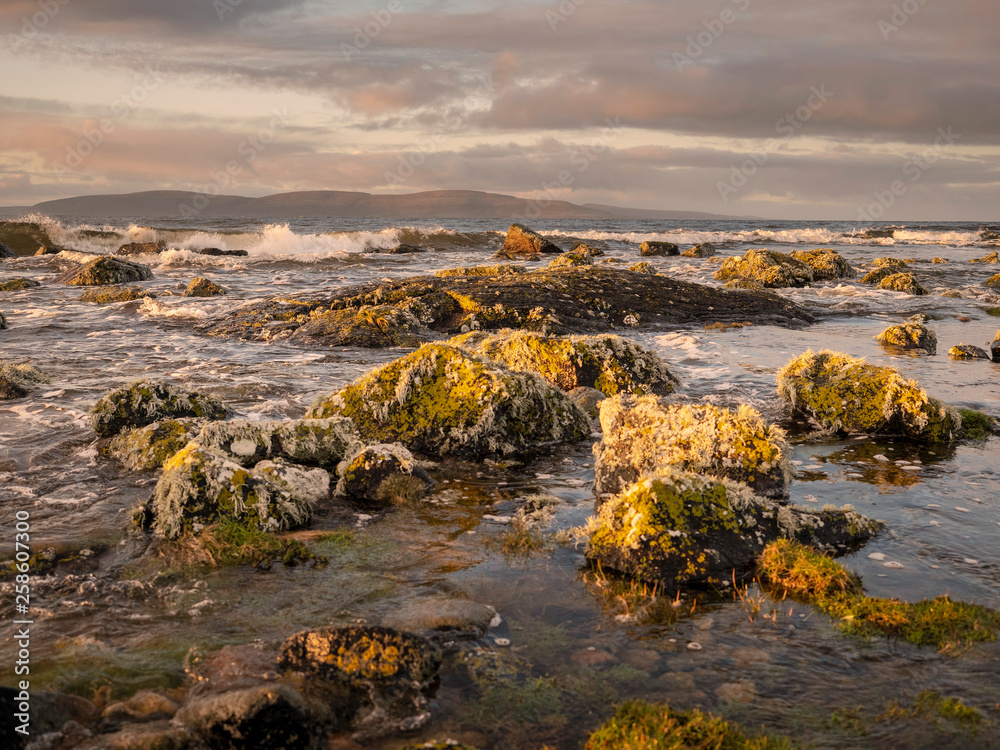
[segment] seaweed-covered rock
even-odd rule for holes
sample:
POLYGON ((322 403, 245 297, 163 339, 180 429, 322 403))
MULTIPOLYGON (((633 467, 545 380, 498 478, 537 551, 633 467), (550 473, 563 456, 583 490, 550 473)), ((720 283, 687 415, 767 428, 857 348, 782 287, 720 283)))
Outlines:
POLYGON ((188 392, 166 382, 157 380, 139 380, 109 392, 98 401, 91 410, 91 426, 101 437, 110 437, 127 428, 142 427, 164 419, 188 417, 198 417, 212 420, 225 418, 229 413, 228 409, 214 397, 196 392, 188 392))
POLYGON ((970 263, 1000 263, 1000 253, 994 251, 986 256, 979 258, 970 260, 970 263))
POLYGON ((930 397, 913 381, 904 380, 895 369, 868 364, 864 360, 827 350, 817 353, 810 350, 788 363, 777 375, 778 392, 797 412, 806 416, 824 429, 840 434, 863 434, 896 435, 936 442, 950 441, 961 437, 961 418, 955 410, 930 397))
POLYGON ((561 249, 553 243, 547 240, 537 233, 521 224, 515 223, 510 226, 500 252, 504 254, 515 256, 529 256, 541 253, 562 253, 561 249))
POLYGON ((0 259, 18 258, 18 256, 16 252, 4 243, 0 242, 0 259))
POLYGON ((715 245, 709 242, 705 242, 693 246, 680 254, 684 257, 695 258, 706 258, 715 256, 717 253, 715 245))
POLYGON ((221 521, 235 521, 252 528, 268 532, 299 528, 311 519, 311 506, 297 492, 295 497, 263 474, 246 468, 202 447, 193 441, 164 464, 163 471, 145 511, 143 523, 164 538, 173 539, 187 532, 198 532, 205 526, 221 521))
POLYGON ((902 324, 890 326, 875 338, 885 346, 905 350, 921 349, 932 355, 936 353, 937 341, 936 334, 920 322, 909 321, 902 324))
POLYGON ((222 454, 231 460, 245 467, 251 467, 264 460, 282 459, 299 464, 332 470, 361 444, 353 421, 342 416, 323 419, 310 419, 275 421, 232 420, 211 422, 205 425, 197 437, 197 442, 205 448, 222 454))
POLYGON ((730 289, 735 289, 749 291, 765 291, 766 287, 761 283, 752 279, 736 278, 726 281, 725 288, 730 289))
POLYGON ((97 286, 120 285, 148 280, 154 278, 150 266, 123 260, 112 256, 99 256, 82 267, 70 270, 58 277, 57 281, 69 285, 97 286))
POLYGON ((588 266, 593 264, 593 257, 587 253, 572 251, 557 256, 548 264, 548 268, 553 269, 563 267, 588 266))
POLYGON ((780 252, 758 249, 751 249, 746 252, 744 256, 727 258, 713 276, 718 280, 742 279, 757 282, 766 288, 803 287, 815 280, 812 269, 804 263, 780 252))
POLYGON ((417 464, 412 454, 403 446, 392 444, 379 444, 361 447, 343 461, 338 468, 339 481, 335 492, 339 496, 378 506, 398 505, 416 501, 423 497, 432 483, 429 476, 417 464))
POLYGON ((871 264, 873 268, 894 267, 900 268, 908 265, 907 261, 890 257, 880 257, 874 259, 871 264))
POLYGON ((166 251, 166 243, 162 241, 156 242, 144 242, 146 243, 135 242, 124 244, 119 247, 115 254, 121 256, 148 254, 158 254, 166 251))
POLYGON ((22 364, 14 365, 0 361, 0 400, 10 400, 25 397, 35 385, 50 382, 50 377, 40 370, 29 364, 22 364))
POLYGON ((182 292, 181 296, 188 297, 205 297, 218 296, 226 294, 226 290, 205 277, 195 277, 189 284, 186 289, 182 292))
POLYGON ((581 242, 573 246, 569 252, 574 253, 583 254, 592 257, 600 257, 605 255, 603 250, 581 242))
POLYGON ((906 266, 900 262, 895 262, 897 263, 878 266, 861 278, 862 283, 877 286, 884 280, 890 277, 901 273, 906 266))
POLYGON ((581 386, 594 388, 609 396, 623 391, 638 394, 666 395, 674 391, 678 383, 662 360, 653 352, 618 336, 610 334, 567 338, 506 329, 494 334, 479 332, 464 334, 449 341, 450 345, 476 352, 513 370, 535 372, 565 392, 581 386))
POLYGON ((640 244, 639 250, 642 257, 659 257, 676 256, 680 253, 677 245, 673 243, 661 241, 645 241, 640 244))
POLYGON ((628 267, 629 272, 655 276, 659 274, 658 273, 655 268, 648 262, 643 261, 634 264, 628 267))
POLYGON ((143 289, 137 286, 110 286, 87 290, 79 297, 79 301, 100 304, 107 304, 126 301, 132 301, 145 298, 156 298, 156 294, 143 289))
POLYGON ((977 346, 965 344, 960 344, 949 348, 949 357, 953 359, 975 360, 976 359, 991 361, 991 355, 981 348, 977 346))
POLYGON ((329 472, 321 468, 311 468, 279 459, 262 461, 255 465, 253 471, 265 478, 288 494, 291 499, 308 507, 313 507, 329 498, 331 477, 329 472))
POLYGON ((339 392, 317 400, 306 414, 310 419, 344 415, 353 419, 363 440, 384 443, 400 443, 419 454, 434 457, 450 455, 473 459, 521 452, 554 443, 575 442, 590 433, 586 418, 563 393, 532 373, 515 372, 452 346, 429 344, 408 355, 372 371, 339 392))
POLYGON ((990 277, 990 278, 983 282, 983 285, 987 287, 1000 290, 1000 273, 999 273, 990 277))
POLYGON ((677 585, 699 582, 719 583, 748 572, 768 542, 781 538, 795 539, 829 550, 843 551, 871 538, 882 525, 850 510, 826 510, 815 513, 762 498, 740 483, 666 468, 631 485, 601 506, 597 517, 588 523, 589 541, 585 556, 603 568, 642 580, 677 585))
POLYGON ((499 276, 515 274, 522 274, 526 272, 525 267, 519 265, 509 264, 500 264, 498 265, 477 266, 469 267, 459 267, 451 269, 446 269, 435 272, 435 277, 442 278, 474 276, 472 277, 499 276))
POLYGON ((695 472, 745 483, 762 495, 779 498, 787 496, 791 474, 784 431, 774 425, 765 425, 761 414, 748 405, 741 405, 735 412, 708 405, 669 405, 655 397, 635 397, 619 395, 602 402, 600 412, 603 439, 594 446, 595 462, 595 492, 600 496, 617 493, 643 476, 657 474, 667 468, 695 472))
POLYGON ((854 278, 856 273, 846 260, 837 252, 831 249, 816 249, 809 251, 792 251, 791 257, 804 263, 812 269, 815 281, 840 279, 845 278, 854 278))
POLYGON ((102 449, 105 454, 112 457, 130 469, 137 471, 149 471, 159 469, 165 462, 188 444, 198 433, 204 423, 202 419, 183 418, 161 420, 140 428, 124 430, 113 437, 102 449))
POLYGON ((608 397, 606 394, 596 389, 582 386, 570 390, 567 394, 570 398, 592 421, 592 425, 596 429, 600 429, 599 420, 599 404, 608 397))
POLYGON ((878 285, 880 289, 902 292, 913 295, 924 295, 928 294, 927 290, 917 282, 912 273, 896 273, 883 278, 878 285))
POLYGON ((29 279, 20 277, 1 282, 0 283, 0 291, 20 291, 31 288, 35 288, 41 286, 39 282, 29 279))

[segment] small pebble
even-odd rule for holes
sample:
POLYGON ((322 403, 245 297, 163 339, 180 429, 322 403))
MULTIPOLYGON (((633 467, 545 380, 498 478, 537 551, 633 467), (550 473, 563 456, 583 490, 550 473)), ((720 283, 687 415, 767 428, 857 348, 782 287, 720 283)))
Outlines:
POLYGON ((967 513, 972 512, 968 509, 960 506, 955 506, 955 510, 960 512, 967 513))
POLYGON ((898 562, 894 561, 890 561, 883 563, 883 567, 893 569, 903 569, 904 565, 898 562))
POLYGON ((970 558, 964 558, 964 562, 967 564, 972 565, 978 565, 980 561, 970 558))
POLYGON ((695 651, 699 651, 703 649, 703 647, 700 643, 696 642, 691 642, 687 644, 688 650, 695 651))
POLYGON ((886 554, 877 552, 872 552, 867 555, 868 559, 879 561, 884 561, 886 558, 886 554))
POLYGON ((494 639, 494 644, 499 647, 507 647, 510 645, 510 641, 508 638, 504 638, 500 637, 494 639))

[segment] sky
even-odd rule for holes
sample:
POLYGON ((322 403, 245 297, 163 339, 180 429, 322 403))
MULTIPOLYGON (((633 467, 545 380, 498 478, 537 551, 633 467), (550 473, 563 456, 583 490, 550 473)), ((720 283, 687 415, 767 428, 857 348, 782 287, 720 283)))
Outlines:
POLYGON ((0 16, 0 205, 29 205, 57 197, 167 189, 256 196, 299 190, 347 190, 380 193, 465 189, 584 203, 759 216, 778 219, 1000 221, 1000 6, 993 0, 374 0, 1 0, 0 16))

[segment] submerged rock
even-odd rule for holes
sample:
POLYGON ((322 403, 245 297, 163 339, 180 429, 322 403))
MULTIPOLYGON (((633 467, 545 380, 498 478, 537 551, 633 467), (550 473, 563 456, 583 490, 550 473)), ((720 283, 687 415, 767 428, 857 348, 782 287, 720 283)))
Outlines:
POLYGON ((1 282, 0 283, 0 291, 21 291, 30 288, 36 288, 42 286, 39 282, 29 279, 20 277, 1 282))
POLYGON ((222 454, 246 468, 265 460, 281 459, 299 464, 332 470, 360 445, 360 439, 352 420, 342 417, 273 421, 232 420, 211 422, 203 427, 197 438, 198 443, 208 449, 222 454))
POLYGON ((18 258, 18 256, 16 252, 8 246, 2 242, 0 242, 0 259, 18 258))
POLYGON ((912 273, 896 273, 883 278, 878 284, 880 289, 903 292, 913 295, 924 295, 928 294, 927 290, 917 282, 912 273))
POLYGON ((363 440, 384 443, 400 443, 416 453, 430 457, 457 456, 474 460, 527 451, 555 443, 575 442, 590 433, 586 418, 565 394, 532 373, 516 372, 451 346, 431 343, 408 355, 372 371, 339 392, 317 400, 305 415, 313 419, 341 415, 352 418, 363 440))
POLYGON ((561 253, 562 249, 522 224, 514 223, 509 228, 502 247, 498 254, 514 256, 529 256, 541 253, 561 253))
POLYGON ((102 728, 106 730, 126 723, 168 720, 175 715, 179 707, 177 703, 163 695, 147 690, 141 690, 126 700, 110 704, 102 711, 101 718, 102 728))
POLYGON ((161 420, 143 427, 125 430, 116 435, 102 448, 102 452, 112 457, 130 469, 137 471, 149 471, 159 469, 165 462, 188 444, 199 432, 206 420, 191 418, 161 420))
POLYGON ((129 243, 120 246, 115 254, 121 256, 148 254, 158 254, 166 251, 166 243, 162 241, 150 242, 141 243, 137 242, 129 243))
POLYGON ((501 264, 499 265, 494 265, 467 267, 459 267, 451 269, 440 270, 435 273, 435 277, 442 278, 474 276, 472 277, 499 276, 515 274, 522 274, 526 272, 525 267, 519 265, 509 264, 501 264))
POLYGON ((100 256, 85 265, 81 268, 71 269, 57 278, 58 282, 70 285, 98 286, 119 285, 148 280, 154 278, 150 266, 123 260, 112 256, 100 256))
POLYGON ((683 257, 696 258, 706 258, 715 256, 717 253, 714 244, 708 242, 704 242, 693 246, 681 254, 683 257))
POLYGON ((588 523, 589 541, 585 556, 609 570, 645 581, 680 585, 692 583, 722 583, 748 571, 767 543, 781 538, 795 539, 824 549, 844 551, 872 537, 883 525, 849 510, 826 510, 814 513, 757 496, 744 484, 666 468, 630 486, 601 506, 598 516, 588 523))
POLYGON ((164 381, 154 380, 139 380, 109 392, 92 407, 90 419, 92 428, 102 437, 110 437, 127 428, 142 427, 164 419, 187 417, 198 417, 212 420, 225 418, 229 413, 228 409, 214 397, 196 392, 185 391, 164 381))
POLYGON ((0 400, 12 400, 26 396, 35 385, 50 382, 50 377, 37 368, 29 364, 22 364, 14 365, 0 361, 0 400))
POLYGON ((599 414, 604 438, 594 446, 595 462, 595 491, 599 496, 617 493, 646 475, 655 475, 666 469, 689 471, 742 482, 760 494, 776 498, 787 497, 791 471, 785 434, 778 426, 765 424, 760 413, 747 405, 741 405, 735 412, 708 405, 670 405, 655 397, 635 398, 624 394, 602 401, 599 414))
POLYGON ((680 253, 677 245, 673 243, 660 241, 645 241, 640 244, 639 250, 642 257, 659 257, 676 256, 680 253))
POLYGON ((132 301, 145 298, 156 298, 156 294, 143 289, 137 286, 109 286, 85 291, 78 299, 83 302, 90 302, 98 304, 107 304, 126 301, 132 301))
POLYGON ((195 277, 189 284, 181 295, 185 297, 205 297, 218 296, 226 294, 226 290, 205 277, 195 277))
POLYGON ((816 249, 809 251, 801 250, 792 252, 791 257, 804 263, 812 269, 814 281, 833 280, 844 278, 854 278, 856 273, 846 260, 836 251, 829 249, 816 249))
POLYGON ((949 357, 953 359, 974 359, 991 360, 991 355, 981 348, 973 345, 964 344, 960 344, 950 348, 949 353, 949 357))
POLYGON ((432 482, 426 472, 418 466, 412 454, 401 445, 389 444, 378 444, 361 447, 343 461, 338 468, 339 481, 336 488, 336 495, 360 502, 381 506, 401 505, 417 501, 425 495, 432 482))
POLYGON ((893 368, 871 365, 861 359, 827 350, 817 353, 810 350, 787 364, 777 375, 779 395, 789 402, 795 411, 807 417, 824 429, 840 434, 898 435, 935 442, 949 441, 962 437, 961 418, 955 410, 930 397, 913 381, 904 380, 893 368))
POLYGON ((744 256, 727 258, 714 274, 715 279, 724 281, 732 279, 741 279, 756 282, 766 288, 803 287, 811 283, 814 279, 813 271, 808 265, 792 257, 779 252, 762 249, 750 249, 744 256))
POLYGON ((485 634, 496 615, 496 611, 494 607, 469 600, 434 596, 408 601, 395 608, 382 619, 381 626, 404 631, 418 632, 432 638, 451 637, 467 637, 478 638, 485 634))
POLYGON ((925 326, 922 322, 909 321, 902 324, 891 326, 886 329, 875 338, 884 345, 904 350, 921 349, 932 355, 936 353, 937 341, 936 334, 925 326))

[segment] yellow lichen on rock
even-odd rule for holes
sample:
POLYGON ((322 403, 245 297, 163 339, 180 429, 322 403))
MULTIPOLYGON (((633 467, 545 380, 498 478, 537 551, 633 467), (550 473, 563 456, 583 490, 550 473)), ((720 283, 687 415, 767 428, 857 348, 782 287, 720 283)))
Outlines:
POLYGON ((930 354, 936 354, 937 340, 936 334, 920 322, 910 321, 889 327, 874 338, 888 347, 906 350, 921 349, 930 354))
POLYGON ((814 280, 813 270, 806 264, 790 256, 779 252, 762 249, 750 249, 743 256, 726 258, 721 267, 714 274, 715 279, 723 281, 737 279, 759 283, 765 288, 804 287, 814 280))
POLYGON ((854 270, 839 253, 831 249, 816 249, 808 251, 802 250, 792 252, 791 257, 808 265, 812 269, 815 281, 826 280, 832 280, 844 278, 854 278, 856 274, 854 270))

